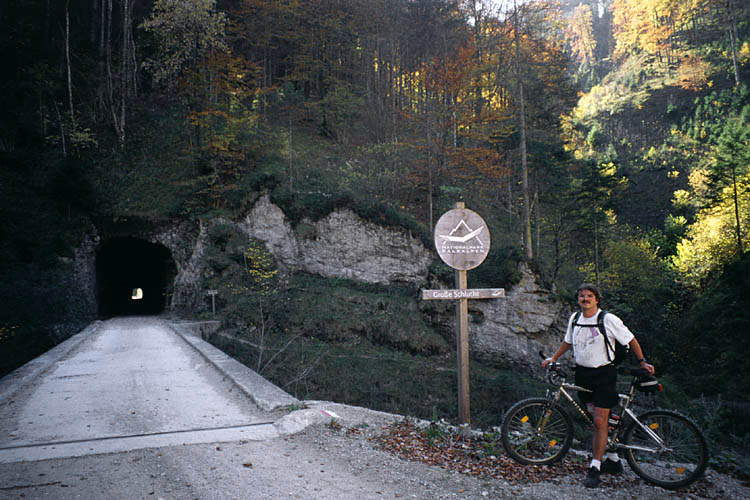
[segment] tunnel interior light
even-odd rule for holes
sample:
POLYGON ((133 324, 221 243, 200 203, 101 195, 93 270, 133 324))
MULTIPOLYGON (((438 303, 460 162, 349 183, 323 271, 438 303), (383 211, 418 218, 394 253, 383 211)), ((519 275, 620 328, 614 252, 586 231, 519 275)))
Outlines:
POLYGON ((134 288, 132 294, 131 299, 134 300, 139 300, 143 299, 143 290, 140 288, 134 288))

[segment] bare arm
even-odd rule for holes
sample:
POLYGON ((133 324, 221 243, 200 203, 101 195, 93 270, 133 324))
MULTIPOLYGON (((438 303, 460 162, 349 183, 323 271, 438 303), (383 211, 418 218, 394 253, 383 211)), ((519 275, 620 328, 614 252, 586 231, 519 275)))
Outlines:
POLYGON ((563 341, 560 346, 555 353, 551 358, 546 358, 542 363, 542 368, 546 368, 549 363, 555 362, 566 352, 571 348, 571 344, 569 344, 563 341))
POLYGON ((655 372, 655 367, 645 361, 642 349, 639 343, 635 337, 628 343, 634 355, 639 362, 640 366, 647 370, 652 376, 655 372))

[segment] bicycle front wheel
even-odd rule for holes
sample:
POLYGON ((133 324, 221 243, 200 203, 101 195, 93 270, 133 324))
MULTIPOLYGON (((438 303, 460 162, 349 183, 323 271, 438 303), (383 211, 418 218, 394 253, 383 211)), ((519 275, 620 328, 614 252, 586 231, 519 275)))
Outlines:
POLYGON ((707 441, 702 432, 694 422, 682 414, 667 410, 654 410, 645 413, 637 418, 643 426, 634 420, 626 432, 623 443, 633 448, 626 448, 625 456, 632 470, 649 483, 668 489, 676 489, 691 484, 703 474, 708 464, 709 456, 707 441))
POLYGON ((558 406, 551 406, 549 400, 542 398, 529 398, 520 401, 512 406, 506 413, 501 427, 501 439, 506 452, 515 460, 526 465, 536 464, 541 465, 554 463, 562 459, 568 451, 572 443, 573 437, 573 425, 572 420, 568 413, 558 406))

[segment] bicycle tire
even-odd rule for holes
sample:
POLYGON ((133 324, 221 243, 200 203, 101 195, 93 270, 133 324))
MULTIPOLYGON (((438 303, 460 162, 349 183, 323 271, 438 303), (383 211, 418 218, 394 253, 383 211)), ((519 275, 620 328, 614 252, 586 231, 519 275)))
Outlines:
POLYGON ((664 441, 668 450, 658 450, 656 441, 634 421, 629 425, 623 440, 624 445, 632 445, 653 449, 653 451, 626 449, 625 456, 632 470, 647 482, 668 489, 677 489, 691 484, 701 477, 707 466, 709 459, 709 451, 707 441, 703 433, 695 423, 687 417, 677 412, 668 410, 651 410, 637 417, 641 423, 648 427, 664 441))
POLYGON ((546 465, 554 463, 562 459, 570 449, 573 439, 573 423, 569 414, 557 405, 553 407, 542 433, 538 431, 538 424, 550 407, 550 401, 544 398, 528 398, 515 403, 505 414, 501 427, 501 438, 503 446, 509 456, 521 464, 530 465, 546 465))

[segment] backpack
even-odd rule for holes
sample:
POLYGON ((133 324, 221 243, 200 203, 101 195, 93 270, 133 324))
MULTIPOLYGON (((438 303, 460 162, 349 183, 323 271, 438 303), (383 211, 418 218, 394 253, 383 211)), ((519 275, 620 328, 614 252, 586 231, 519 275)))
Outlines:
MULTIPOLYGON (((601 310, 597 318, 597 322, 596 326, 600 334, 602 334, 606 345, 605 349, 608 361, 616 366, 621 364, 627 358, 630 353, 630 349, 629 345, 623 345, 616 341, 615 342, 615 348, 613 349, 608 338, 604 324, 604 318, 607 313, 605 310, 601 310), (611 354, 612 350, 614 353, 614 360, 611 354)), ((582 312, 578 311, 573 316, 572 327, 576 326, 580 327, 585 326, 594 326, 590 324, 578 324, 577 322, 582 312)))

